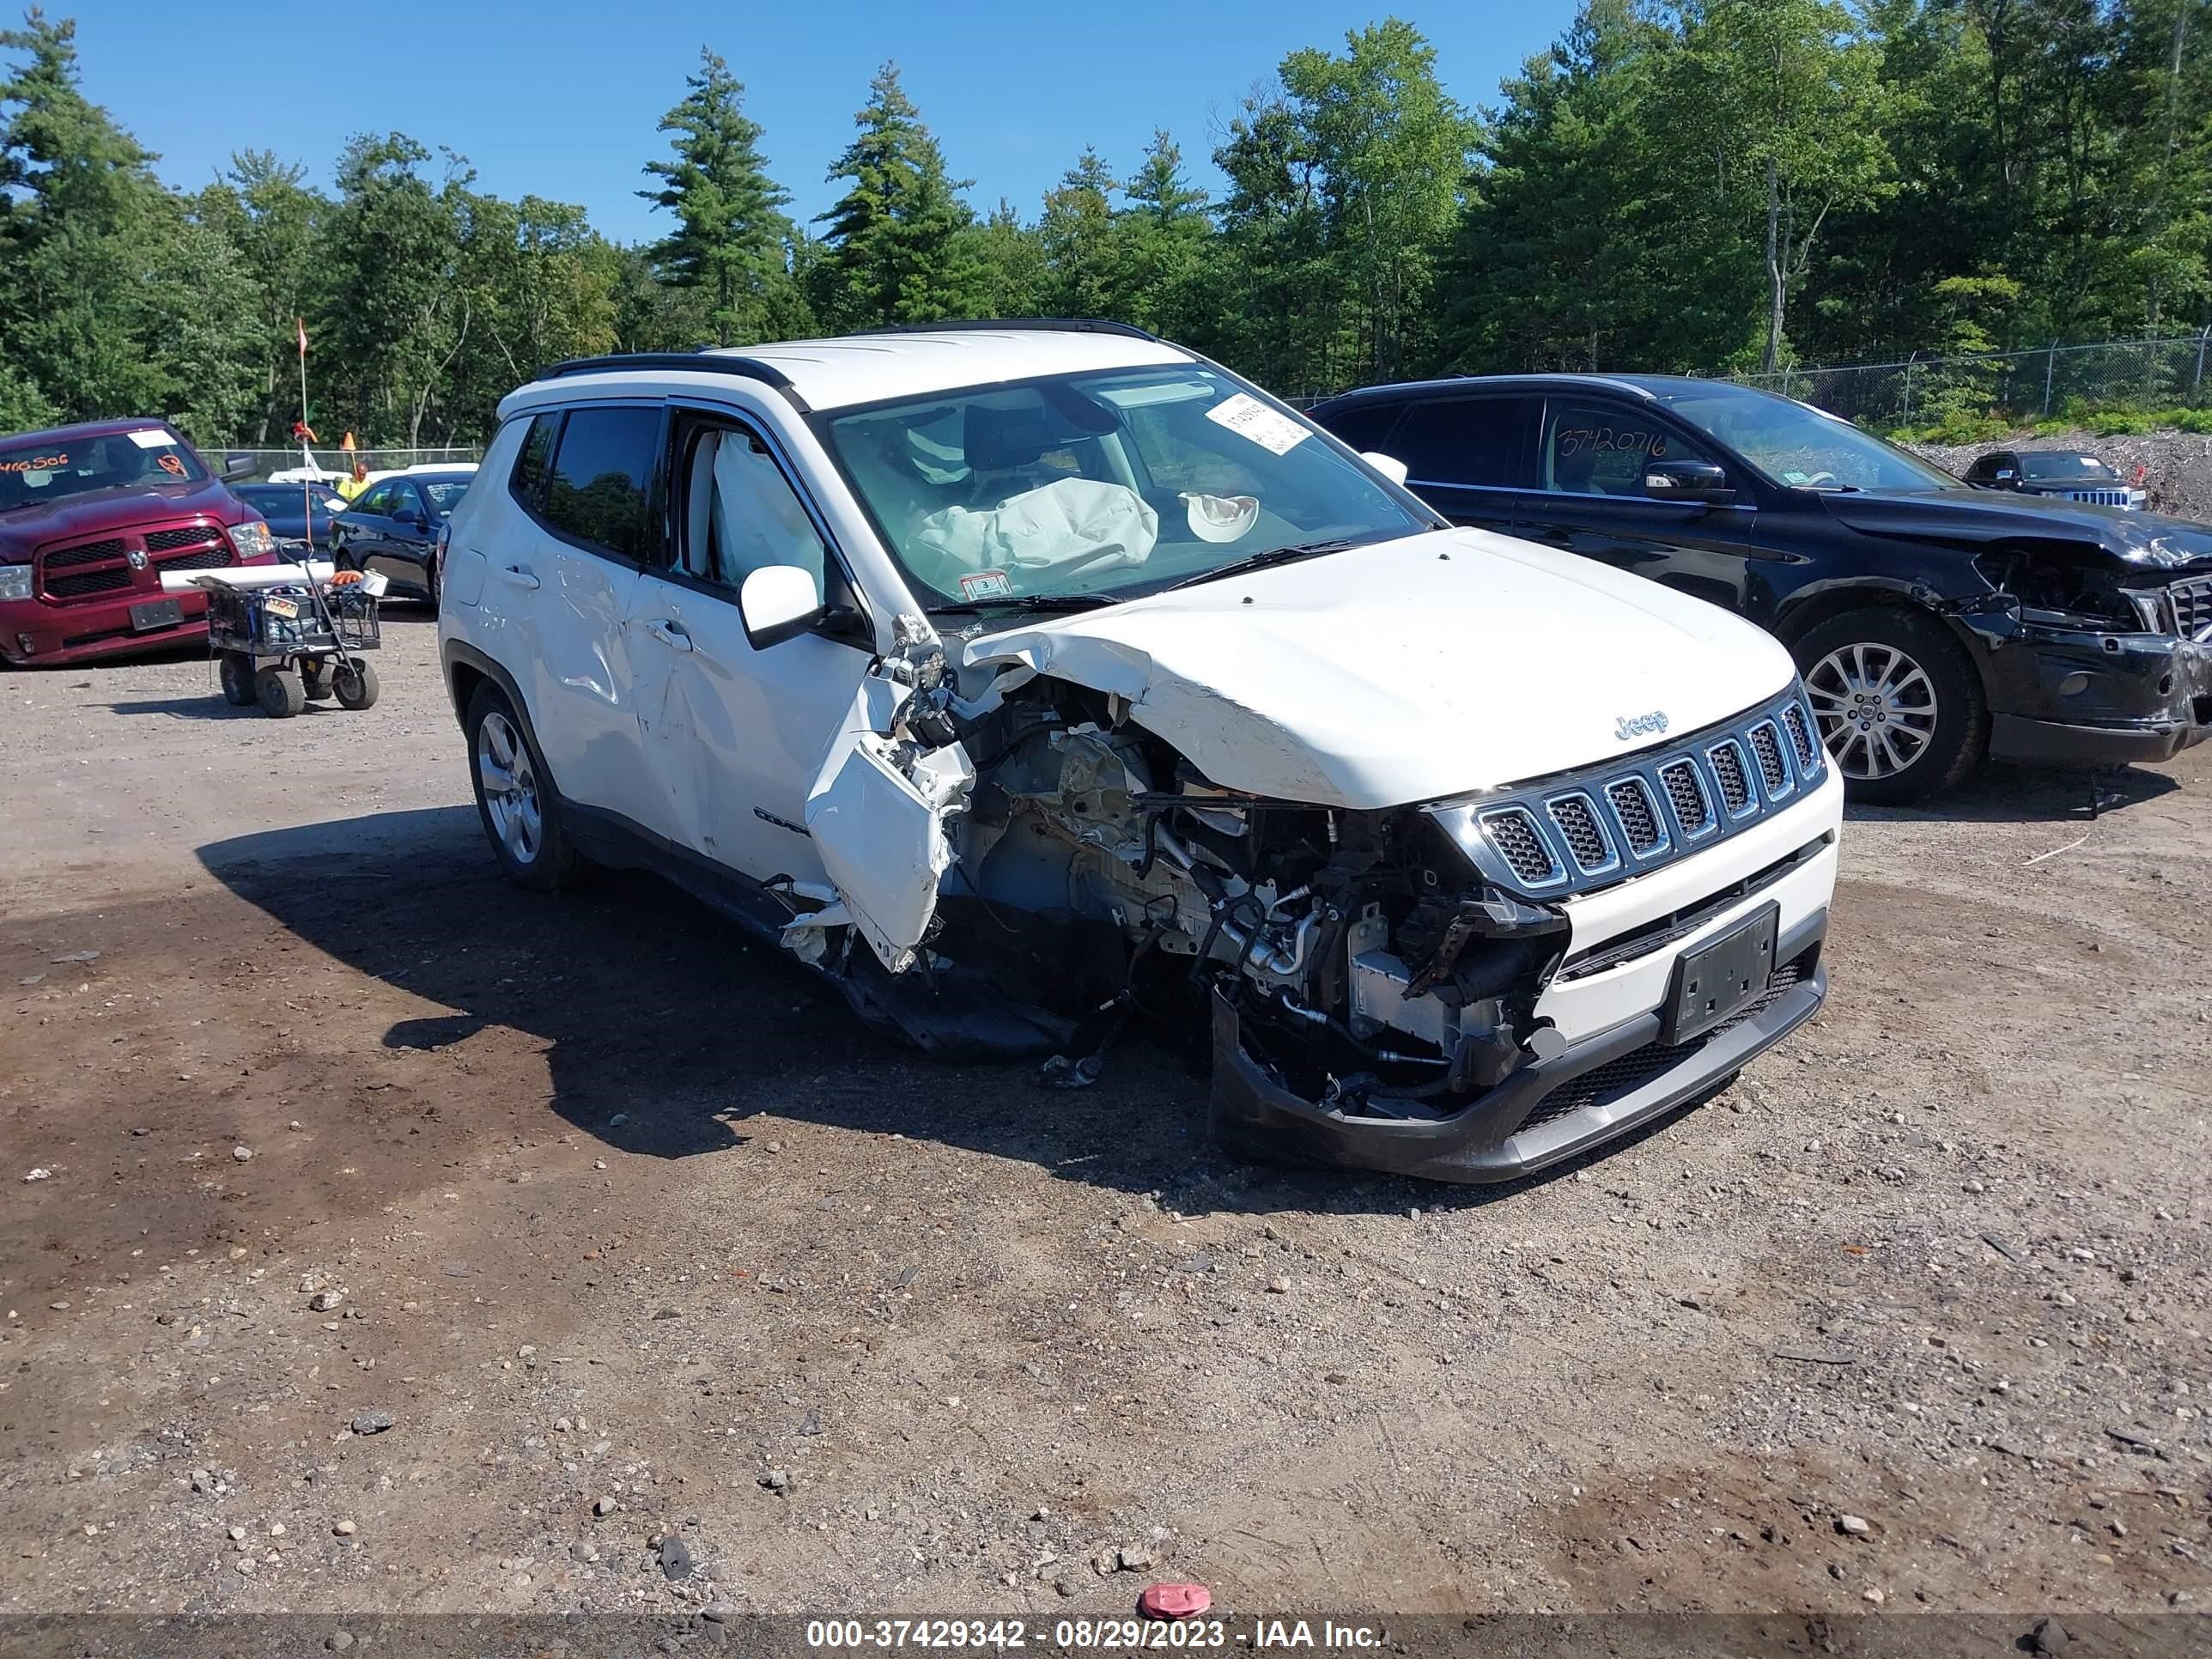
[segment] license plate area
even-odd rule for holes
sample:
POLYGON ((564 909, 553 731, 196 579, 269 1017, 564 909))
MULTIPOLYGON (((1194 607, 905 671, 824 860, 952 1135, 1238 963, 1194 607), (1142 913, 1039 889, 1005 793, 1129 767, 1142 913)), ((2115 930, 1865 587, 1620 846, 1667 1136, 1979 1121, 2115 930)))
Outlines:
POLYGON ((179 624, 183 620, 180 602, 173 598, 139 603, 130 606, 128 615, 131 628, 137 631, 145 631, 179 624))
POLYGON ((1767 990, 1774 967, 1779 907, 1771 903, 1727 932, 1679 957, 1670 984, 1661 1042, 1672 1047, 1692 1041, 1724 1022, 1767 990))

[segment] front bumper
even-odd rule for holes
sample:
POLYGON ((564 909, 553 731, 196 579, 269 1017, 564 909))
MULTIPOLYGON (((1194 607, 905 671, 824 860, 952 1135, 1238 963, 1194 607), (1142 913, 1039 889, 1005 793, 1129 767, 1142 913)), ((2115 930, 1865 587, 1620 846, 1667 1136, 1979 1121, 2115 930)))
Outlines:
POLYGON ((1246 1044, 1237 1009, 1218 993, 1214 1003, 1211 1125, 1215 1136, 1231 1153, 1260 1160, 1318 1163, 1460 1183, 1506 1181, 1540 1171, 1636 1127, 1710 1091, 1820 1012, 1828 981, 1820 958, 1826 915, 1825 908, 1780 939, 1767 994, 1717 1030, 1674 1048, 1660 1043, 1661 1015, 1656 1009, 1570 1046, 1551 1060, 1532 1062, 1454 1114, 1427 1120, 1355 1115, 1305 1100, 1282 1085, 1246 1044))
POLYGON ((1985 659, 1991 702, 1990 750, 1993 757, 2032 764, 2093 767, 2162 762, 2212 735, 2212 646, 2160 635, 2096 631, 2021 622, 1992 641, 1987 629, 1976 629, 1990 648, 1985 659))
POLYGON ((0 659, 17 666, 63 665, 130 652, 150 650, 204 638, 206 598, 198 593, 170 594, 129 590, 118 593, 112 601, 52 605, 35 599, 0 603, 0 659), (179 599, 181 621, 169 626, 149 629, 134 629, 130 617, 131 606, 164 598, 179 599))

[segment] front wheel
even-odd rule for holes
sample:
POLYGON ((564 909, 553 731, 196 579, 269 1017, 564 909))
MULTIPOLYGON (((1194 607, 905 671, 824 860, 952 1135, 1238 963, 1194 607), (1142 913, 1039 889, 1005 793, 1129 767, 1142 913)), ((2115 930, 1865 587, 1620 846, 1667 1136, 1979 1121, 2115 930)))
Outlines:
POLYGON ((307 706, 306 687, 300 673, 275 666, 261 669, 255 678, 256 695, 264 712, 272 718, 287 719, 298 715, 307 706))
POLYGON ((580 860, 562 824, 560 804, 538 754, 512 705, 496 685, 488 683, 479 687, 471 701, 466 722, 471 775, 483 830, 508 879, 532 890, 551 892, 570 885, 579 875, 580 860))
POLYGON ((1940 619, 1916 609, 1883 605, 1848 613, 1818 625, 1797 642, 1795 652, 1822 738, 1851 799, 1875 805, 1901 805, 1926 798, 1958 783, 1982 757, 1987 740, 1988 711, 1978 671, 1964 649, 1940 619))
POLYGON ((219 674, 222 692, 227 702, 234 707, 249 707, 257 701, 254 669, 250 657, 242 653, 225 651, 220 654, 219 674))
POLYGON ((341 708, 350 711, 366 709, 374 704, 380 694, 380 683, 373 665, 357 659, 337 665, 331 676, 331 690, 341 708))

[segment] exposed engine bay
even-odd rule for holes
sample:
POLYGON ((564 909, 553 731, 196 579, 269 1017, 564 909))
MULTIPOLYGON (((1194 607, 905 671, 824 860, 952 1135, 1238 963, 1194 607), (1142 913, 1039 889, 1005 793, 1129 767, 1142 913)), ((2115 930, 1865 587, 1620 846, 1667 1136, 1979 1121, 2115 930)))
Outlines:
POLYGON ((937 1048, 916 1025, 932 1000, 948 1012, 976 994, 1022 1004, 1054 1018, 1015 1028, 1009 1046, 1049 1053, 1048 1076, 1068 1085, 1095 1079, 1103 1048, 1133 1014, 1200 1029, 1214 992, 1230 999, 1282 1077, 1310 1099, 1356 1101, 1369 1114, 1480 1092, 1562 1045, 1533 1008, 1569 939, 1565 913, 1490 889, 1443 827, 1418 806, 1371 812, 1285 803, 1223 788, 1129 716, 1122 698, 1017 668, 972 703, 956 696, 939 655, 921 650, 890 668, 895 705, 886 736, 863 714, 809 802, 809 823, 836 893, 784 892, 796 911, 784 942, 827 971, 877 987, 854 1002, 937 1048), (910 859, 890 883, 876 866, 902 818, 935 817, 934 883, 916 883, 910 859), (909 896, 925 891, 934 902, 923 915, 909 896), (886 992, 882 973, 906 982, 886 992))

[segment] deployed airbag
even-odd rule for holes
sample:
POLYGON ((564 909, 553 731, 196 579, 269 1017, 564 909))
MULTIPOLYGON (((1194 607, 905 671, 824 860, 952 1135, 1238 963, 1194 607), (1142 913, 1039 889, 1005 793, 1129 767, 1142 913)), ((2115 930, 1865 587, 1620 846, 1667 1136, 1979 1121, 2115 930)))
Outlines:
MULTIPOLYGON (((924 519, 914 543, 945 560, 948 576, 993 569, 1042 570, 1068 567, 1103 569, 1144 563, 1159 535, 1158 514, 1134 490, 1118 483, 1070 477, 1020 494, 987 511, 951 507, 924 519)), ((950 590, 953 581, 942 580, 935 585, 950 590)))

